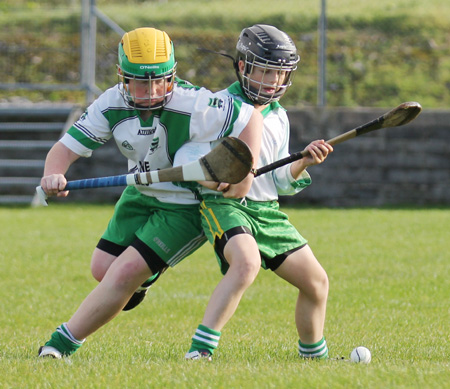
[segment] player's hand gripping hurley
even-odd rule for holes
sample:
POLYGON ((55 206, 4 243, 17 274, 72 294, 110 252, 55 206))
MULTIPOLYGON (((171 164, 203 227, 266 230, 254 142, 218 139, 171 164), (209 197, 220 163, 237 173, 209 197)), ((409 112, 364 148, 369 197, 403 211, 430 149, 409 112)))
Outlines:
MULTIPOLYGON (((251 151, 245 142, 233 137, 228 137, 222 139, 218 145, 210 152, 196 161, 181 166, 142 173, 128 174, 96 178, 85 179, 67 182, 64 190, 69 190, 119 186, 142 185, 161 182, 205 181, 226 182, 232 184, 238 183, 244 179, 250 171, 253 163, 253 159, 251 151)), ((41 186, 37 186, 36 191, 40 204, 47 205, 47 196, 41 186)))
MULTIPOLYGON (((422 109, 421 105, 416 102, 405 102, 380 117, 331 139, 326 142, 333 146, 364 134, 383 128, 396 127, 404 125, 415 119, 420 113, 422 109)), ((253 174, 257 177, 287 164, 303 158, 309 154, 307 151, 302 151, 290 155, 290 156, 274 162, 258 169, 252 169, 253 174)))

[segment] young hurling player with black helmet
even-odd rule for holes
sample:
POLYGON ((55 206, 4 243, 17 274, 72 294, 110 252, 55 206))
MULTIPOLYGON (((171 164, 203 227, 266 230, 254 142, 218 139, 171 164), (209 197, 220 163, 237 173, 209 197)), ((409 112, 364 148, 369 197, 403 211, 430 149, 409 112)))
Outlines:
MULTIPOLYGON (((316 140, 305 148, 311 155, 264 175, 256 177, 249 192, 242 199, 228 199, 206 188, 199 189, 202 197, 201 208, 203 229, 214 248, 221 270, 224 275, 211 296, 202 321, 193 336, 190 350, 186 355, 186 359, 210 358, 218 345, 222 329, 233 315, 245 291, 255 279, 261 266, 272 271, 298 289, 295 313, 295 321, 299 337, 298 346, 299 355, 304 358, 325 359, 328 355, 328 348, 323 334, 328 292, 328 279, 325 271, 316 259, 307 242, 289 221, 287 215, 281 212, 277 200, 279 195, 294 195, 312 183, 310 177, 305 169, 309 166, 322 163, 333 148, 322 140, 316 140)), ((299 59, 295 45, 287 34, 272 26, 259 24, 242 30, 237 45, 235 64, 238 81, 231 85, 226 91, 229 96, 254 105, 263 115, 263 134, 258 168, 289 155, 289 121, 285 111, 278 102, 291 84, 299 59)), ((188 144, 177 152, 176 163, 187 163, 187 153, 192 146, 188 144)))
MULTIPOLYGON (((80 157, 88 157, 108 140, 113 139, 121 153, 127 158, 130 172, 147 171, 172 167, 175 153, 184 143, 192 141, 209 143, 226 136, 237 136, 248 144, 257 158, 259 151, 263 116, 251 106, 222 93, 215 94, 203 88, 193 87, 175 78, 176 66, 173 43, 165 32, 152 28, 139 28, 124 34, 118 46, 118 71, 119 83, 102 94, 48 153, 41 185, 47 195, 67 196, 65 172, 80 157), (220 107, 210 103, 216 99, 221 101, 220 107)), ((198 202, 192 190, 169 183, 157 183, 146 186, 131 186, 126 188, 116 205, 113 215, 93 254, 91 265, 92 274, 100 283, 86 298, 68 322, 59 326, 39 352, 39 356, 59 358, 72 354, 83 344, 84 339, 117 315, 127 305, 129 310, 141 301, 152 278, 168 267, 174 266, 206 242, 201 225, 198 202)), ((226 195, 239 197, 246 194, 254 178, 250 175, 237 185, 226 195)))

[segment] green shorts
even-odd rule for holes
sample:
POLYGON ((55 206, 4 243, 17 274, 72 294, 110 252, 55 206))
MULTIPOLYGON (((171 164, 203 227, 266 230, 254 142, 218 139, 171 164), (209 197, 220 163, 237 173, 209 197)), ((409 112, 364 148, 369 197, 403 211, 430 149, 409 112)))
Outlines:
POLYGON ((201 204, 202 223, 203 229, 210 242, 214 246, 222 273, 225 274, 229 266, 223 256, 219 244, 223 239, 225 232, 232 230, 234 234, 243 232, 250 233, 256 240, 261 256, 263 269, 275 270, 291 252, 305 246, 307 242, 289 221, 287 215, 279 210, 279 205, 278 201, 257 202, 249 200, 227 199, 213 195, 204 195, 201 204))
MULTIPOLYGON (((134 187, 130 186, 125 189, 115 208, 114 214, 102 238, 111 247, 115 245, 124 249, 132 244, 137 247, 134 243, 136 238, 145 245, 140 254, 148 253, 148 256, 154 256, 154 252, 166 265, 173 267, 197 249, 207 241, 202 229, 198 204, 188 205, 182 205, 162 202, 153 197, 143 195, 134 187), (151 250, 146 250, 146 246, 151 250)), ((148 264, 149 259, 144 256, 148 264)), ((105 251, 110 252, 107 247, 105 251)))

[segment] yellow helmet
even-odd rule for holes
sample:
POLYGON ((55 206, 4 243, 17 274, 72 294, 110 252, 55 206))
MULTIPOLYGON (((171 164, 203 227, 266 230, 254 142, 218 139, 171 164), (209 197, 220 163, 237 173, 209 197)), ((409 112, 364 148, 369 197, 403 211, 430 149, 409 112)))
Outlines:
POLYGON ((119 87, 126 103, 133 108, 149 110, 158 109, 168 103, 173 91, 173 86, 176 70, 176 64, 173 43, 166 32, 152 28, 139 28, 124 34, 118 47, 118 65, 119 87), (149 98, 149 105, 135 104, 136 97, 131 95, 128 86, 130 80, 147 80, 150 86, 152 81, 164 79, 166 83, 165 93, 163 101, 152 105, 152 100, 161 96, 149 98))

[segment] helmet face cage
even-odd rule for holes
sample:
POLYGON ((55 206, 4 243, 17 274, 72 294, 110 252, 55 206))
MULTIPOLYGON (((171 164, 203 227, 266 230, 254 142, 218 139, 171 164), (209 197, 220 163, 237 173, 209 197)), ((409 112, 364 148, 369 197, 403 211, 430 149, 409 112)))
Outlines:
POLYGON ((248 98, 252 101, 261 105, 265 105, 274 101, 278 101, 292 84, 294 72, 297 68, 297 63, 291 64, 286 64, 282 62, 278 63, 273 63, 247 51, 244 62, 244 73, 240 75, 241 79, 241 85, 248 98), (273 84, 265 82, 266 75, 269 71, 278 73, 278 84, 271 93, 267 93, 264 89, 273 89, 273 84), (251 76, 254 70, 259 69, 263 75, 260 81, 253 80, 251 76))
POLYGON ((119 84, 119 89, 127 106, 140 110, 156 110, 167 104, 171 99, 175 80, 176 66, 173 43, 167 33, 153 28, 139 28, 132 31, 125 33, 118 47, 118 59, 117 72, 119 84), (158 95, 152 94, 156 91, 160 91, 158 95))
POLYGON ((166 105, 172 97, 176 70, 176 66, 166 74, 155 76, 154 73, 149 74, 145 77, 124 73, 118 64, 117 66, 118 72, 119 89, 127 106, 134 109, 141 110, 156 110, 166 105), (162 94, 160 95, 152 95, 152 83, 163 83, 162 94), (141 97, 141 93, 137 96, 137 91, 146 91, 145 96, 147 97, 141 97))
POLYGON ((293 41, 287 34, 273 26, 267 25, 257 24, 242 31, 237 44, 236 70, 239 81, 247 97, 253 102, 261 105, 265 105, 274 101, 278 101, 292 84, 293 74, 300 59, 293 41), (239 60, 244 62, 244 69, 242 74, 238 69, 239 60), (273 72, 278 72, 277 85, 273 85, 273 72), (258 81, 252 78, 252 73, 258 69, 258 81), (270 76, 265 76, 270 72, 270 76), (268 90, 274 90, 270 93, 268 90))

